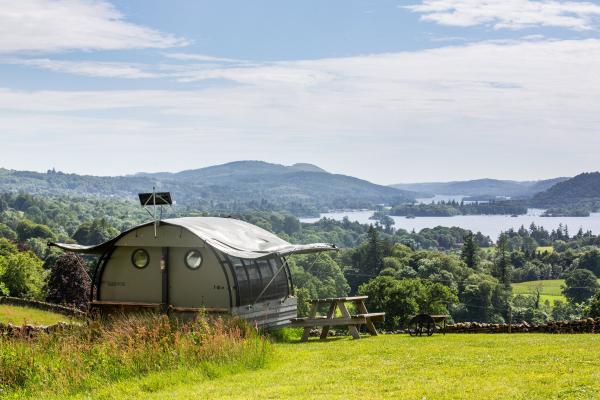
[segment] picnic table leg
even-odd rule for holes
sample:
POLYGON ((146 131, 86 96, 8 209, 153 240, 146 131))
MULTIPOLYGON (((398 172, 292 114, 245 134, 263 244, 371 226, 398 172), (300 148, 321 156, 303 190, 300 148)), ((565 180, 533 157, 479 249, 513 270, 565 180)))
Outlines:
MULTIPOLYGON (((371 335, 375 336, 379 335, 373 323, 370 318, 366 318, 366 326, 368 330, 371 335)), ((363 300, 359 300, 355 302, 357 308, 360 313, 364 314, 368 314, 368 312, 363 300)))
MULTIPOLYGON (((327 315, 327 319, 331 319, 335 316, 335 312, 337 307, 336 302, 333 302, 330 306, 327 315)), ((327 338, 330 327, 329 325, 324 325, 321 332, 320 339, 325 339, 327 338)))
MULTIPOLYGON (((308 341, 308 340, 310 333, 311 327, 307 326, 304 329, 301 341, 304 342, 308 341)), ((317 307, 317 303, 312 303, 309 312, 309 314, 308 318, 314 318, 316 315, 317 307)))
MULTIPOLYGON (((338 306, 343 317, 351 319, 351 316, 347 309, 345 305, 341 300, 338 305, 338 306)), ((348 327, 349 331, 354 339, 359 339, 360 337, 358 330, 355 325, 349 325, 348 327)))

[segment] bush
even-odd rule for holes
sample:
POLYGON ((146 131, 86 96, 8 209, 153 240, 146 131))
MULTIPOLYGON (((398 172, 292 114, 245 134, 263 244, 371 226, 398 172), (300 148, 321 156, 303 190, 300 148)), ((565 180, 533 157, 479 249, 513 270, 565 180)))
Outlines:
POLYGON ((91 287, 91 281, 86 269, 86 264, 82 258, 72 253, 65 253, 60 256, 51 270, 48 282, 48 292, 47 301, 53 303, 70 305, 80 309, 86 309, 91 287))
POLYGON ((42 261, 30 252, 17 252, 4 257, 0 256, 0 272, 2 273, 0 279, 8 290, 11 296, 37 300, 42 300, 45 298, 44 294, 45 278, 46 274, 42 266, 42 261))
POLYGON ((552 310, 552 319, 555 321, 573 320, 581 318, 582 314, 582 307, 575 304, 563 302, 563 301, 558 300, 554 302, 552 310))
POLYGON ((599 317, 600 317, 600 292, 598 292, 590 299, 589 304, 587 311, 587 315, 594 318, 599 317))

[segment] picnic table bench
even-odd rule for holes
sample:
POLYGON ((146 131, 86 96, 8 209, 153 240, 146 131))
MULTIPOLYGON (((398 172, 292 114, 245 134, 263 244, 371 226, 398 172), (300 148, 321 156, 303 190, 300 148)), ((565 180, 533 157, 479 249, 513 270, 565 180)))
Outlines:
POLYGON ((297 327, 303 327, 304 330, 301 341, 305 342, 308 340, 311 329, 318 326, 322 327, 320 339, 326 339, 331 326, 347 326, 350 333, 354 339, 360 339, 358 328, 362 325, 366 325, 367 329, 371 335, 377 336, 377 331, 372 321, 383 321, 386 313, 380 312, 369 313, 364 303, 368 296, 354 296, 352 297, 346 297, 319 299, 309 300, 311 305, 308 317, 295 318, 291 318, 292 326, 297 327), (329 305, 327 315, 323 316, 317 316, 318 305, 329 305), (348 302, 353 303, 359 313, 351 316, 346 305, 348 302), (336 317, 336 310, 340 309, 341 317, 336 317))

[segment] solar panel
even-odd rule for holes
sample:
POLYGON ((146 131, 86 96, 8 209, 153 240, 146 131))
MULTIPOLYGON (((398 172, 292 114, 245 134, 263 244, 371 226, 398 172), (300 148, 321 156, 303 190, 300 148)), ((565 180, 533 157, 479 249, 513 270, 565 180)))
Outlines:
POLYGON ((160 205, 173 205, 170 192, 157 192, 155 193, 140 193, 138 194, 141 206, 160 205))

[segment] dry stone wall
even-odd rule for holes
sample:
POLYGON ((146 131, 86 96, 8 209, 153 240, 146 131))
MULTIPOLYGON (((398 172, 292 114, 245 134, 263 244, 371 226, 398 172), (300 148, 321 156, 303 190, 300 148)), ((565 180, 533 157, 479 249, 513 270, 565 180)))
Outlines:
POLYGON ((69 323, 63 322, 47 326, 23 325, 14 325, 10 323, 6 324, 0 322, 0 336, 16 338, 31 338, 43 333, 51 333, 64 331, 73 327, 74 325, 69 323))
MULTIPOLYGON (((545 324, 532 324, 524 322, 510 325, 510 332, 515 333, 550 333, 563 334, 586 333, 600 333, 600 318, 588 318, 577 320, 549 322, 545 324)), ((462 323, 457 323, 447 326, 445 332, 448 333, 509 333, 509 324, 492 324, 472 322, 464 322, 462 323)))

